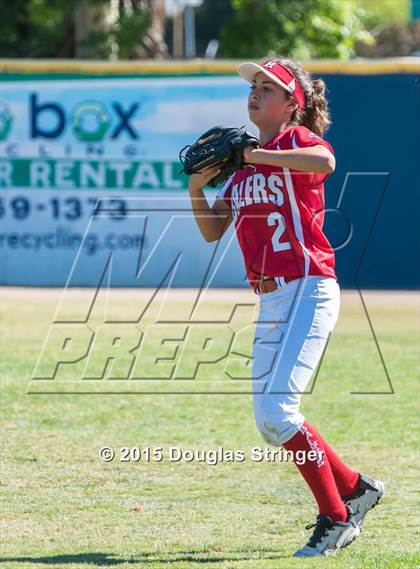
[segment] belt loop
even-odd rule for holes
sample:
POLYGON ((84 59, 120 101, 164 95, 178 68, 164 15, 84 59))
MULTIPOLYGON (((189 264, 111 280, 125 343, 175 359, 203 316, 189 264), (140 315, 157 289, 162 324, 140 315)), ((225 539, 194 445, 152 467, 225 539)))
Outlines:
POLYGON ((277 283, 280 287, 284 287, 287 284, 284 277, 280 276, 276 277, 275 278, 275 279, 277 283))

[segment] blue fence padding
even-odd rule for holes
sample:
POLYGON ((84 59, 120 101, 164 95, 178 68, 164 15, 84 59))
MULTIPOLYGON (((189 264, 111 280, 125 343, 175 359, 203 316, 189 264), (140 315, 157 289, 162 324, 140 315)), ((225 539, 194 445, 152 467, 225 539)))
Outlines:
MULTIPOLYGON (((336 252, 337 273, 342 286, 352 288, 359 284, 362 288, 407 289, 417 289, 420 283, 419 242, 420 187, 419 166, 420 147, 419 128, 420 122, 419 75, 401 74, 386 75, 330 75, 322 77, 327 82, 333 124, 325 137, 334 145, 337 162, 337 169, 326 186, 326 208, 335 207, 348 172, 382 172, 387 174, 353 175, 348 178, 348 187, 344 193, 342 207, 355 227, 349 244, 336 252)), ((325 230, 331 241, 346 237, 342 234, 344 224, 338 214, 326 214, 325 230)))
MULTIPOLYGON (((334 147, 338 167, 326 184, 326 213, 325 232, 336 250, 336 268, 340 284, 343 288, 400 289, 417 289, 420 283, 419 195, 420 185, 418 166, 420 152, 419 129, 420 122, 419 75, 406 73, 385 75, 364 75, 330 74, 320 77, 326 80, 333 124, 325 137, 334 147)), ((162 266, 174 260, 177 247, 185 247, 185 254, 172 285, 185 287, 201 285, 212 246, 204 242, 191 218, 175 230, 171 242, 167 241, 140 280, 134 268, 139 249, 130 241, 139 229, 139 222, 131 218, 121 222, 108 222, 101 227, 101 220, 95 220, 93 228, 98 227, 99 240, 88 243, 70 278, 69 273, 74 262, 75 251, 65 245, 59 249, 47 245, 70 238, 63 227, 60 235, 46 235, 42 250, 36 253, 17 239, 6 249, 1 239, 5 233, 12 234, 18 225, 21 232, 26 230, 25 222, 6 217, 0 220, 0 238, 1 284, 31 286, 62 286, 68 281, 71 286, 96 286, 111 249, 102 243, 101 236, 118 227, 126 233, 127 245, 123 241, 114 258, 110 281, 111 286, 156 286, 161 282, 162 266)), ((226 235, 212 262, 223 261, 218 270, 207 275, 207 281, 213 274, 212 286, 247 287, 242 260, 237 244, 231 247, 227 256, 223 257, 223 250, 231 235, 226 235)), ((159 228, 150 224, 143 244, 143 254, 148 254, 159 236, 159 228)), ((32 208, 42 206, 43 189, 31 189, 32 208)), ((72 223, 72 230, 84 235, 86 222, 72 223)), ((166 192, 166 197, 187 196, 186 192, 178 193, 166 192)), ((3 196, 10 196, 19 190, 1 190, 3 196)), ((64 189, 56 192, 63 200, 67 194, 64 189)), ((80 196, 84 200, 90 193, 82 189, 80 196)), ((165 221, 165 215, 158 215, 155 222, 165 221)), ((44 204, 48 203, 49 197, 45 194, 44 204)), ((106 192, 111 197, 119 192, 106 192)), ((130 198, 126 191, 123 198, 130 198)), ((28 231, 34 228, 28 224, 28 231)))

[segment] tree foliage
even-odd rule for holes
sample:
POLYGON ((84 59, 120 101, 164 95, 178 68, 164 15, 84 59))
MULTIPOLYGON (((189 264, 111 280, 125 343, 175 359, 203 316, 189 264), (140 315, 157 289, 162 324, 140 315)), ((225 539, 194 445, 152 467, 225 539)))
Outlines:
POLYGON ((410 21, 410 0, 353 0, 356 6, 364 11, 364 19, 366 27, 373 37, 373 42, 366 44, 360 41, 356 46, 356 55, 363 57, 387 57, 408 56, 420 51, 420 20, 410 21))
POLYGON ((365 12, 356 8, 350 0, 231 0, 235 11, 233 18, 222 27, 219 56, 224 57, 251 58, 259 58, 272 53, 286 54, 300 59, 321 58, 335 58, 346 59, 353 55, 356 42, 367 42, 372 41, 370 34, 365 30, 364 23, 365 12))
POLYGON ((197 54, 202 57, 210 40, 218 39, 221 26, 232 18, 234 13, 230 0, 204 0, 202 4, 195 10, 196 22, 196 40, 197 54))
POLYGON ((73 38, 73 10, 80 0, 12 0, 1 0, 0 37, 0 57, 71 57, 74 51, 73 38))
POLYGON ((88 40, 88 44, 101 56, 105 58, 110 56, 114 50, 119 59, 160 58, 167 54, 167 47, 164 40, 165 22, 165 15, 164 6, 160 0, 119 0, 118 11, 118 16, 113 24, 98 31, 93 30, 88 40))
MULTIPOLYGON (((206 0, 196 9, 197 49, 202 56, 210 39, 221 39, 217 57, 257 58, 276 53, 290 55, 303 60, 317 57, 346 59, 354 55, 382 56, 411 54, 417 49, 419 29, 414 23, 408 25, 410 0, 206 0)), ((111 16, 111 0, 0 0, 0 57, 53 58, 71 58, 78 57, 132 59, 165 57, 168 52, 164 37, 171 39, 171 22, 167 22, 165 27, 164 0, 118 0, 116 13, 111 16)))
POLYGON ((110 5, 109 0, 12 0, 0 0, 1 17, 0 22, 0 57, 53 58, 70 58, 79 56, 80 47, 89 57, 106 59, 115 54, 121 59, 148 57, 161 57, 166 54, 166 46, 163 39, 164 17, 160 0, 120 0, 118 4, 117 17, 109 23, 110 5), (85 29, 84 38, 80 39, 77 28, 80 24, 85 29), (85 19, 85 15, 93 16, 85 19))
POLYGON ((381 26, 378 31, 374 33, 375 44, 371 45, 360 44, 356 46, 356 52, 357 56, 373 58, 378 57, 382 58, 391 57, 410 56, 420 52, 420 21, 417 20, 408 24, 402 23, 395 23, 385 26, 381 26))
POLYGON ((400 24, 407 24, 410 16, 410 0, 352 0, 356 7, 364 10, 366 14, 365 22, 369 29, 376 26, 382 26, 400 24))
POLYGON ((84 43, 87 49, 97 57, 105 59, 109 58, 114 51, 117 51, 119 59, 130 59, 144 57, 145 53, 143 42, 150 24, 150 18, 148 12, 135 11, 131 13, 125 13, 124 7, 120 12, 118 18, 113 24, 106 28, 99 26, 91 30, 89 35, 84 43))

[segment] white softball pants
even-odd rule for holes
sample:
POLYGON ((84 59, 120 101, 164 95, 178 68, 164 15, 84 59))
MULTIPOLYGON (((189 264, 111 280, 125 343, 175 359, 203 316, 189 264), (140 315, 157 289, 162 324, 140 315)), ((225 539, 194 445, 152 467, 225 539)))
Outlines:
POLYGON ((338 283, 334 278, 315 276, 308 277, 291 281, 275 291, 260 295, 259 317, 257 323, 253 351, 253 393, 254 411, 256 424, 264 439, 271 445, 280 446, 295 435, 304 421, 300 408, 301 396, 321 358, 330 334, 334 328, 338 318, 340 303, 340 291, 338 283))

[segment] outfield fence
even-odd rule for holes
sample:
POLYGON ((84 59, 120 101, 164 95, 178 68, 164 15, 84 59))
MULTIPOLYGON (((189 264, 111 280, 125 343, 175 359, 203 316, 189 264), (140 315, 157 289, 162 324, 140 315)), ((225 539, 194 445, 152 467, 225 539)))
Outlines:
MULTIPOLYGON (((247 286, 243 264, 232 230, 216 245, 202 241, 191 214, 185 176, 180 173, 178 150, 214 124, 245 126, 254 133, 245 109, 248 86, 235 73, 237 61, 149 62, 97 62, 0 60, 2 75, 0 98, 0 251, 2 284, 29 286, 97 286, 108 270, 110 286, 157 286, 170 283, 174 286, 247 286)), ((316 61, 305 64, 308 71, 327 82, 333 123, 325 138, 334 146, 338 167, 326 184, 326 232, 336 251, 338 279, 345 288, 417 288, 419 283, 417 218, 419 213, 417 157, 419 153, 419 61, 415 58, 343 62, 316 61)), ((208 191, 209 200, 215 192, 208 191)))

